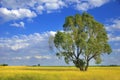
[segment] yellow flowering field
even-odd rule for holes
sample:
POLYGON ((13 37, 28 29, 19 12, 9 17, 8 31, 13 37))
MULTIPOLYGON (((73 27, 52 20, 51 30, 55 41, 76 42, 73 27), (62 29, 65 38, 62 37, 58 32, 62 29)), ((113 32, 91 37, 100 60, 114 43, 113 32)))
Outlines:
POLYGON ((83 72, 79 71, 80 70, 74 67, 37 67, 21 66, 0 66, 0 80, 120 80, 120 67, 89 67, 88 71, 83 72))

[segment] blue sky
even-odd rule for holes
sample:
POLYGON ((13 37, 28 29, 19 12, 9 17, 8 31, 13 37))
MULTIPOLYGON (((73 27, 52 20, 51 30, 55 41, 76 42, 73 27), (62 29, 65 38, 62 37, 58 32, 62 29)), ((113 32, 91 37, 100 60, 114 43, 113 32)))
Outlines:
MULTIPOLYGON (((71 15, 75 15, 76 13, 80 13, 80 14, 85 11, 94 16, 95 19, 103 24, 108 32, 109 42, 112 48, 113 52, 109 55, 102 55, 102 60, 104 61, 100 64, 112 65, 110 64, 115 64, 120 65, 120 37, 120 1, 118 0, 0 0, 0 64, 5 63, 6 63, 10 65, 32 65, 36 64, 47 65, 66 65, 63 60, 59 60, 55 55, 55 52, 50 50, 49 47, 48 43, 48 39, 50 35, 55 35, 56 31, 64 29, 61 27, 64 23, 65 17, 71 15)), ((95 61, 91 61, 90 64, 93 65, 95 61)))

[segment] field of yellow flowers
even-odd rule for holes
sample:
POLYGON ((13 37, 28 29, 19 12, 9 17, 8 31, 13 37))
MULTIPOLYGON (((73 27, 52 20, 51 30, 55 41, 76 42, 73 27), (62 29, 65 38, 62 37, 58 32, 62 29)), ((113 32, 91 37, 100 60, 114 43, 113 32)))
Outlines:
POLYGON ((0 80, 120 80, 120 67, 89 67, 88 71, 83 72, 79 71, 80 70, 74 67, 37 67, 21 66, 0 66, 0 80))

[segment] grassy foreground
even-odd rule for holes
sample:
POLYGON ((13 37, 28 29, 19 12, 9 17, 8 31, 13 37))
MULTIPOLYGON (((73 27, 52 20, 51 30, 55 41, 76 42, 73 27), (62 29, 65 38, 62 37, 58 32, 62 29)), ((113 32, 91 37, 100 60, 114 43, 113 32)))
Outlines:
POLYGON ((120 67, 89 67, 88 71, 86 72, 82 72, 77 69, 74 67, 35 67, 19 66, 0 66, 0 80, 120 80, 120 67))

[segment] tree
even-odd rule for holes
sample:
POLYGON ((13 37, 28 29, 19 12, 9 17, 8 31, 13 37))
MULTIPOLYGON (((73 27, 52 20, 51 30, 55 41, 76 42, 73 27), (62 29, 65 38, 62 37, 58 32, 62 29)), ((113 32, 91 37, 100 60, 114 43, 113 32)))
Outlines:
POLYGON ((0 66, 8 66, 8 64, 0 64, 0 66))
POLYGON ((36 65, 39 66, 40 66, 40 64, 36 65))
POLYGON ((80 15, 81 14, 77 14, 74 16, 70 16, 66 17, 65 22, 63 26, 64 31, 62 32, 58 31, 55 36, 54 39, 54 44, 57 50, 57 54, 55 54, 59 57, 64 57, 65 62, 68 63, 71 61, 75 64, 75 66, 81 70, 82 71, 87 71, 89 65, 89 61, 92 59, 94 59, 98 65, 101 61, 101 55, 104 54, 110 54, 112 51, 110 45, 108 44, 108 40, 107 33, 104 27, 104 25, 96 21, 93 16, 89 15, 89 14, 84 12, 80 15))

